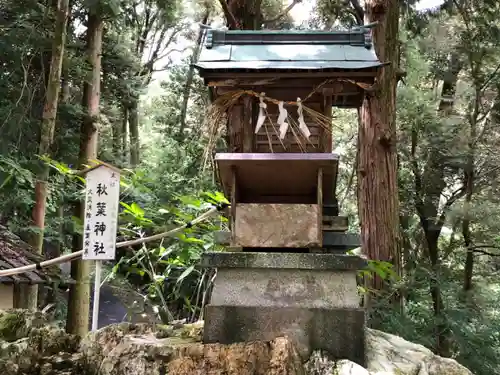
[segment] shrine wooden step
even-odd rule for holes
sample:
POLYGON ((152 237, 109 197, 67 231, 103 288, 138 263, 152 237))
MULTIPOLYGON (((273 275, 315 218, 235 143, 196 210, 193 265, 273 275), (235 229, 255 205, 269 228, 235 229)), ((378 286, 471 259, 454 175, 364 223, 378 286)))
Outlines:
POLYGON ((328 252, 333 252, 344 251, 344 252, 355 249, 361 246, 359 234, 353 233, 342 233, 330 231, 323 231, 323 248, 328 252))
MULTIPOLYGON (((347 251, 352 250, 361 246, 359 234, 353 233, 345 233, 330 231, 323 231, 323 244, 321 252, 332 253, 343 253, 347 251)), ((214 234, 214 243, 225 246, 229 246, 231 234, 229 231, 216 231, 214 234)), ((241 247, 230 247, 228 251, 235 252, 243 251, 241 247)))
POLYGON ((339 214, 339 210, 338 203, 335 201, 330 202, 332 203, 327 203, 323 204, 323 215, 332 216, 338 216, 339 214))
POLYGON ((340 232, 344 232, 348 230, 348 218, 344 216, 339 216, 323 215, 322 226, 322 230, 325 231, 340 232))

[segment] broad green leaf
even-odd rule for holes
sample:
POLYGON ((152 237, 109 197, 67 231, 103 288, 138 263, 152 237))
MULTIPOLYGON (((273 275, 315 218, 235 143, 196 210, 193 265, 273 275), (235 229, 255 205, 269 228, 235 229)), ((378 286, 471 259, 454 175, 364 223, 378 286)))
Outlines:
POLYGON ((196 266, 192 265, 184 270, 183 272, 178 278, 176 282, 179 283, 183 282, 181 281, 183 280, 192 273, 195 267, 196 266))

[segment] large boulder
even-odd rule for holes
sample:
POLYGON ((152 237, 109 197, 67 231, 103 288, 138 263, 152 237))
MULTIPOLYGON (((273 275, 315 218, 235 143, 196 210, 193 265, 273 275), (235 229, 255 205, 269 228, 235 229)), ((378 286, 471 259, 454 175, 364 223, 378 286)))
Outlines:
POLYGON ((304 366, 307 375, 432 375, 474 375, 471 371, 459 364, 454 360, 437 356, 428 349, 421 345, 412 343, 394 335, 375 330, 367 329, 367 369, 347 360, 335 361, 329 359, 327 354, 320 351, 313 352, 311 356, 304 366))
POLYGON ((41 313, 30 313, 20 310, 0 312, 0 374, 5 375, 126 375, 130 374, 169 375, 332 375, 474 375, 452 359, 446 359, 435 355, 425 347, 407 341, 397 336, 374 330, 367 331, 367 369, 346 360, 336 361, 330 359, 327 353, 317 351, 304 363, 291 341, 285 337, 266 342, 259 341, 229 345, 201 343, 203 322, 191 324, 177 324, 165 326, 123 323, 109 326, 88 335, 81 341, 74 336, 66 334, 63 329, 46 321, 41 313))
MULTIPOLYGON (((16 310, 0 311, 0 374, 5 375, 32 374, 39 374, 43 366, 62 353, 77 353, 79 346, 79 340, 76 336, 68 334, 59 326, 48 322, 45 316, 40 312, 32 312, 24 310, 16 310)), ((70 371, 72 366, 68 367, 70 371)))

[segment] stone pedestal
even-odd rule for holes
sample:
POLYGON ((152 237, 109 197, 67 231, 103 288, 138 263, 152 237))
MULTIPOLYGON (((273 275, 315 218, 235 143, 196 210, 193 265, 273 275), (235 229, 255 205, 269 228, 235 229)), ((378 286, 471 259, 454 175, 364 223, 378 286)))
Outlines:
POLYGON ((352 360, 364 366, 364 347, 365 313, 359 306, 360 299, 357 292, 356 279, 357 271, 365 266, 365 260, 355 256, 311 253, 252 253, 248 252, 230 253, 205 253, 202 259, 202 266, 217 268, 217 275, 214 285, 211 302, 205 309, 205 321, 204 342, 209 343, 217 342, 226 343, 259 340, 271 340, 280 336, 289 336, 294 342, 305 359, 312 350, 325 349, 335 358, 352 360))

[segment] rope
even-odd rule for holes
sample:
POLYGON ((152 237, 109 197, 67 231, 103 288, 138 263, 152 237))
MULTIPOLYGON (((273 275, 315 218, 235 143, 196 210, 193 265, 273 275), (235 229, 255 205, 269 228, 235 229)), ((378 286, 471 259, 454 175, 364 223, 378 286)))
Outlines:
MULTIPOLYGON (((116 248, 121 248, 154 241, 176 234, 187 228, 191 228, 192 226, 205 220, 218 211, 225 209, 229 205, 223 203, 216 206, 189 222, 181 226, 166 232, 142 238, 120 242, 116 244, 116 248)), ((36 270, 39 270, 43 268, 75 260, 83 256, 83 249, 75 252, 52 259, 38 263, 15 268, 6 270, 0 270, 0 277, 11 276, 36 270)))
MULTIPOLYGON (((326 80, 316 86, 305 98, 301 100, 302 103, 307 101, 309 99, 318 91, 327 84, 335 82, 345 82, 353 84, 365 90, 371 90, 373 87, 373 85, 348 79, 336 78, 338 79, 332 79, 326 80)), ((264 95, 255 91, 251 90, 236 90, 226 94, 235 93, 240 95, 240 96, 245 94, 261 98, 267 101, 278 105, 281 101, 264 95)), ((283 101, 284 104, 298 106, 300 102, 296 101, 283 101)))

